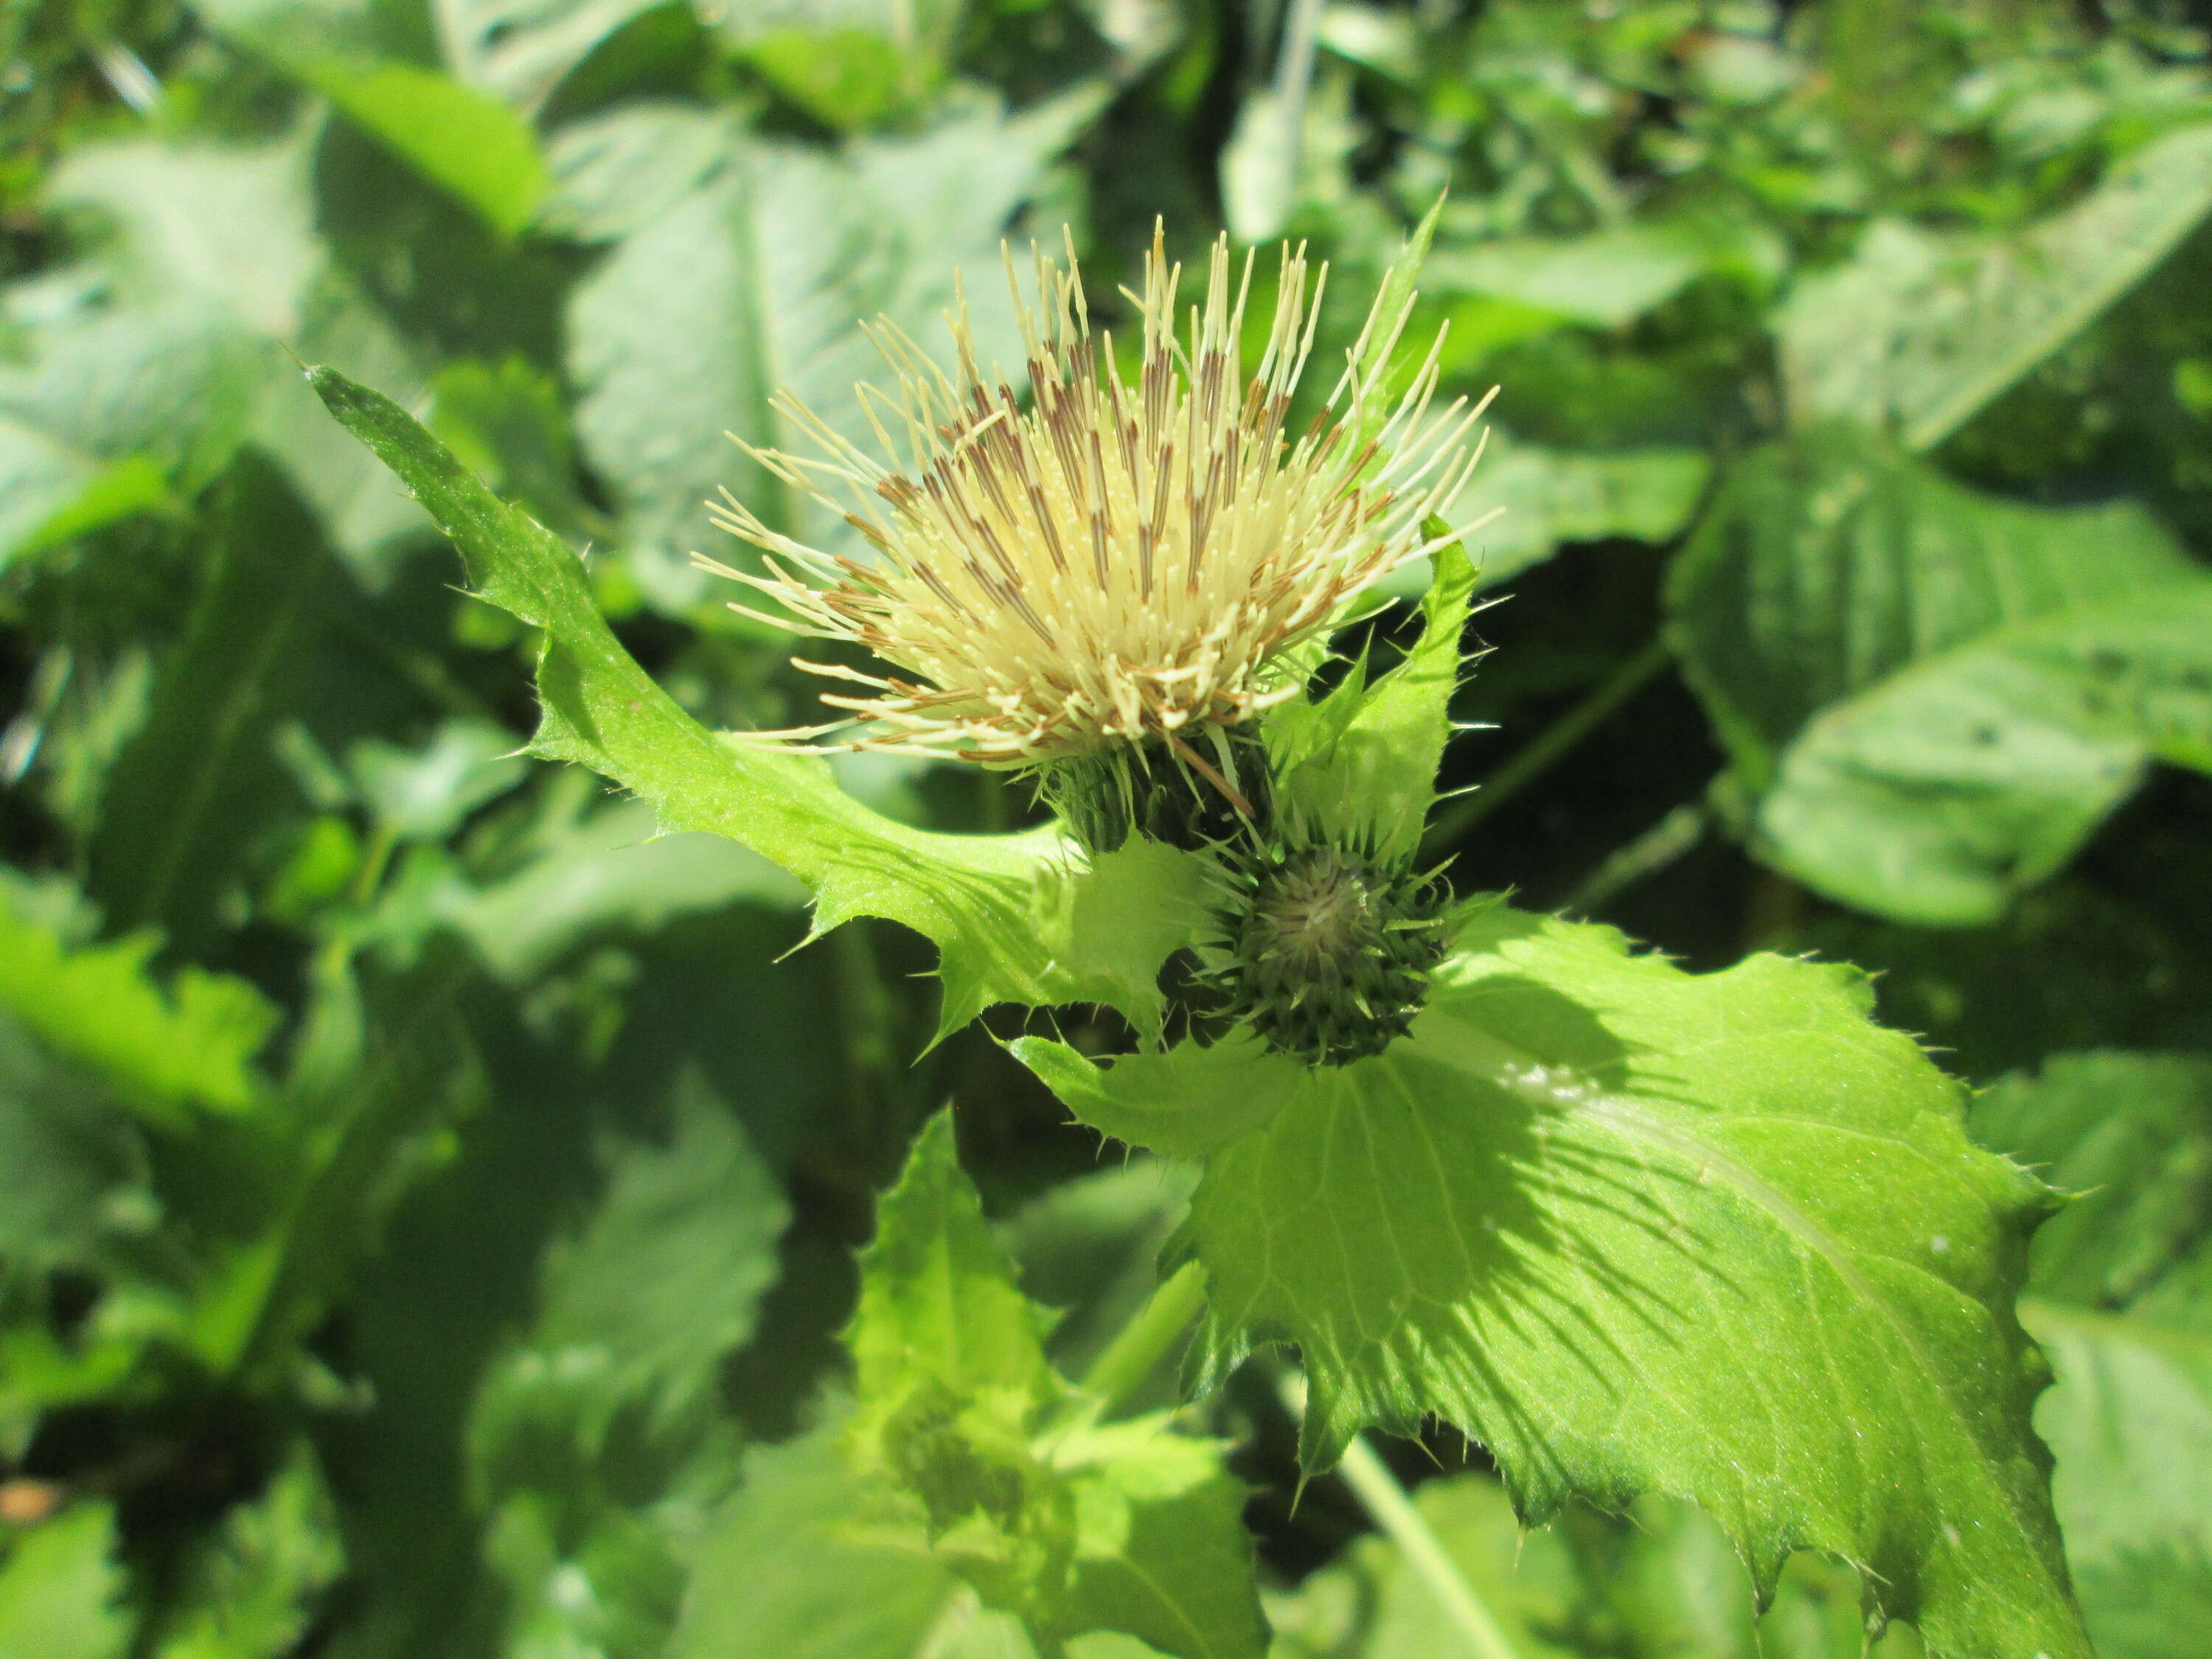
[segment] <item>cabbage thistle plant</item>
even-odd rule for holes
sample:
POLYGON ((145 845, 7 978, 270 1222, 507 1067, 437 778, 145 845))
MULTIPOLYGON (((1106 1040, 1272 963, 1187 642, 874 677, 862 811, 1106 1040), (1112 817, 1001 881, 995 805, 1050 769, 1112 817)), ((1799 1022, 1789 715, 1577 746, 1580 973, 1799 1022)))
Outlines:
MULTIPOLYGON (((542 629, 540 757, 593 768, 650 802, 665 827, 730 835, 811 884, 817 935, 862 915, 903 922, 939 947, 944 1035, 990 1007, 1113 1009, 1124 1053, 1071 1045, 1047 1014, 1009 1046, 1083 1124, 1197 1172, 1157 1291, 1083 1377, 1060 1375, 939 1118, 882 1205, 852 1330, 853 1392, 822 1410, 853 1494, 830 1520, 837 1549, 932 1560, 1018 1651, 1112 1631, 1181 1659, 1261 1659, 1269 1640, 1224 1449, 1166 1413, 1129 1414, 1159 1361, 1177 1352, 1187 1397, 1294 1352, 1307 1469, 1351 1458, 1364 1491, 1382 1479, 1359 1437, 1447 1422, 1485 1446, 1529 1523, 1578 1498, 1618 1510, 1648 1492, 1691 1498, 1713 1514, 1767 1594, 1792 1550, 1816 1550, 1858 1569, 1869 1628, 1909 1619, 1935 1656, 2085 1659, 2029 1411, 2045 1373, 2014 1315, 2029 1231, 2053 1200, 2034 1177, 1966 1139, 1960 1091, 1908 1037, 1874 1024, 1864 976, 1846 967, 1765 956, 1692 975, 1601 927, 1528 913, 1419 864, 1476 590, 1477 528, 1443 523, 1476 464, 1480 406, 1443 398, 1438 350, 1401 353, 1427 224, 1392 270, 1317 416, 1292 413, 1319 331, 1320 273, 1285 250, 1262 343, 1245 354, 1255 265, 1214 246, 1202 295, 1178 319, 1178 272, 1156 235, 1123 356, 1068 260, 1034 258, 1019 309, 1027 390, 983 359, 963 307, 945 357, 881 329, 890 385, 844 417, 779 405, 808 453, 761 448, 756 458, 841 535, 815 543, 733 493, 714 512, 753 551, 712 562, 758 618, 819 641, 797 665, 826 683, 827 720, 775 732, 710 733, 639 669, 598 614, 577 554, 485 489, 394 404, 325 369, 311 375, 328 407, 395 470, 460 547, 477 593, 542 629), (894 823, 841 792, 822 750, 879 749, 1024 774, 1056 819, 1018 835, 950 836, 894 823), (1383 578, 1425 556, 1430 584, 1386 663, 1330 653, 1383 578)), ((1472 1590, 1437 1550, 1418 1551, 1469 1652, 1508 1651, 1472 1590)))

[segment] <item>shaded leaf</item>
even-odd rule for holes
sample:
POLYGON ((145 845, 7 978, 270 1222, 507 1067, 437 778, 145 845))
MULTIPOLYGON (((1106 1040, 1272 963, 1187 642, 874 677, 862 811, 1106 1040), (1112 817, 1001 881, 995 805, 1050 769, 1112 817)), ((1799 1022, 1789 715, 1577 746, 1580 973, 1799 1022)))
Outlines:
POLYGON ((332 1504, 313 1453, 303 1444, 295 1448, 258 1498, 232 1508, 212 1534, 199 1541, 185 1569, 180 1606, 155 1652, 158 1659, 283 1659, 307 1631, 320 1599, 344 1568, 344 1557, 332 1504))
POLYGON ((360 61, 313 55, 292 61, 288 66, 432 183, 457 198, 502 235, 514 236, 530 222, 550 185, 550 176, 529 125, 498 100, 434 71, 397 61, 360 61))

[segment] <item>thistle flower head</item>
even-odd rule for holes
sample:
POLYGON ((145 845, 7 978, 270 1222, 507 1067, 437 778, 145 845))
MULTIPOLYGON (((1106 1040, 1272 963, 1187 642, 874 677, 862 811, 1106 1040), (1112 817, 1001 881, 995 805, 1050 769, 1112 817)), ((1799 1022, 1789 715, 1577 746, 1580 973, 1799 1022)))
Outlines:
POLYGON ((886 323, 871 336, 896 379, 896 394, 859 389, 880 454, 854 446, 787 392, 777 406, 820 450, 815 457, 747 449, 778 477, 843 516, 875 550, 867 562, 809 548, 772 529, 727 491, 710 509, 718 525, 764 550, 763 574, 699 562, 769 595, 785 615, 738 610, 803 634, 866 647, 883 672, 793 659, 796 666, 842 684, 822 696, 840 719, 763 737, 925 754, 1003 765, 1032 765, 1150 744, 1220 781, 1190 739, 1236 726, 1300 690, 1285 655, 1328 627, 1355 593, 1433 546, 1423 523, 1460 493, 1480 447, 1467 442, 1481 411, 1462 402, 1431 421, 1438 353, 1433 347, 1384 421, 1368 418, 1403 319, 1376 309, 1322 416, 1301 434, 1286 428, 1293 391, 1312 349, 1326 268, 1310 273, 1303 250, 1284 249, 1273 321, 1256 368, 1245 374, 1240 349, 1254 261, 1234 273, 1225 236, 1212 247, 1204 300, 1176 330, 1179 278, 1157 230, 1139 295, 1142 360, 1133 383, 1121 375, 1109 334, 1095 337, 1072 246, 1065 266, 1037 252, 1028 295, 1006 260, 1027 356, 1030 403, 977 362, 963 303, 952 319, 957 379, 886 323))

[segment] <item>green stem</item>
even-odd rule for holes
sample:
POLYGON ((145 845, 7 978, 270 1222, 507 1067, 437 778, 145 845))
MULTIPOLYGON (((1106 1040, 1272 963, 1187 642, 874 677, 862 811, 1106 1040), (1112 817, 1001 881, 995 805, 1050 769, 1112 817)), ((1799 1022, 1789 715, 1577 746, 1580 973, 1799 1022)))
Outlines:
POLYGON ((1702 799, 1678 805, 1648 830, 1608 855, 1571 892, 1563 908, 1577 914, 1591 915, 1627 888, 1660 871, 1698 846, 1710 826, 1711 811, 1702 799))
POLYGON ((1121 1330, 1081 1378, 1081 1387, 1087 1393, 1103 1401, 1103 1415, 1112 1415, 1124 1406, 1183 1334, 1205 1305, 1205 1273, 1198 1262, 1190 1261, 1162 1283, 1136 1316, 1121 1330))
POLYGON ((1455 846, 1481 823, 1564 757, 1662 671, 1671 658, 1664 641, 1655 640, 1623 664, 1508 762, 1474 793, 1458 801, 1439 817, 1425 838, 1424 851, 1431 857, 1455 846))
POLYGON ((1346 1450, 1337 1471, 1380 1529, 1396 1544, 1407 1563, 1435 1598, 1477 1659, 1521 1659, 1516 1650, 1374 1448, 1364 1436, 1354 1437, 1346 1450))
MULTIPOLYGON (((1407 1566, 1431 1593, 1476 1659, 1522 1659, 1520 1653, 1369 1440, 1364 1435, 1352 1437, 1336 1471, 1382 1534, 1396 1545, 1407 1566)), ((1306 1389, 1303 1377, 1285 1370, 1276 1371, 1276 1392, 1296 1419, 1304 1417, 1306 1389)))

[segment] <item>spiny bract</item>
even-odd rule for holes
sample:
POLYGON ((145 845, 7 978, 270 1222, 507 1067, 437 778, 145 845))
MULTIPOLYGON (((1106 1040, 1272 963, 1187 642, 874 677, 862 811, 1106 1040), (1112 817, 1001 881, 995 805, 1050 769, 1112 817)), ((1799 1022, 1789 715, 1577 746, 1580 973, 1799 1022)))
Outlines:
POLYGON ((862 387, 861 402, 885 459, 871 457, 785 392, 777 405, 823 452, 816 459, 747 448, 771 472, 843 516, 877 550, 869 562, 808 548, 770 528, 726 490, 712 509, 719 525, 765 550, 763 575, 701 559, 705 567, 767 592, 788 615, 761 620, 871 650, 890 672, 794 659, 799 667, 852 686, 822 701, 846 713, 830 724, 756 735, 781 742, 841 736, 823 747, 885 749, 1017 767, 1115 751, 1143 767, 1158 750, 1237 800, 1215 760, 1228 759, 1222 733, 1300 690, 1283 655, 1327 627, 1351 595, 1451 538, 1426 536, 1424 522, 1456 498, 1480 452, 1466 443, 1480 411, 1462 401, 1431 420, 1438 355, 1433 348, 1372 436, 1358 435, 1374 397, 1358 366, 1387 366, 1403 319, 1376 307, 1328 405, 1302 437, 1285 430, 1293 392, 1312 347, 1326 267, 1310 283, 1304 251, 1284 248, 1273 323, 1256 370, 1242 380, 1240 344, 1254 260, 1234 282, 1226 237, 1213 246, 1204 306, 1190 307, 1187 346, 1175 330, 1180 276, 1157 229, 1140 297, 1143 359, 1133 386, 1121 378, 1109 334, 1095 339, 1072 245, 1066 268, 1036 252, 1032 301, 1006 262, 1027 350, 1030 405, 977 363, 963 305, 951 323, 959 360, 957 384, 887 323, 870 336, 896 377, 896 398, 862 387))
POLYGON ((1270 1048, 1320 1064, 1341 1064, 1380 1052, 1406 1030, 1425 1001, 1431 972, 1444 953, 1440 894, 1435 881, 1378 864, 1348 848, 1318 844, 1250 863, 1239 873, 1237 901, 1223 913, 1229 929, 1225 962, 1212 975, 1228 993, 1227 1014, 1252 1028, 1270 1048))

